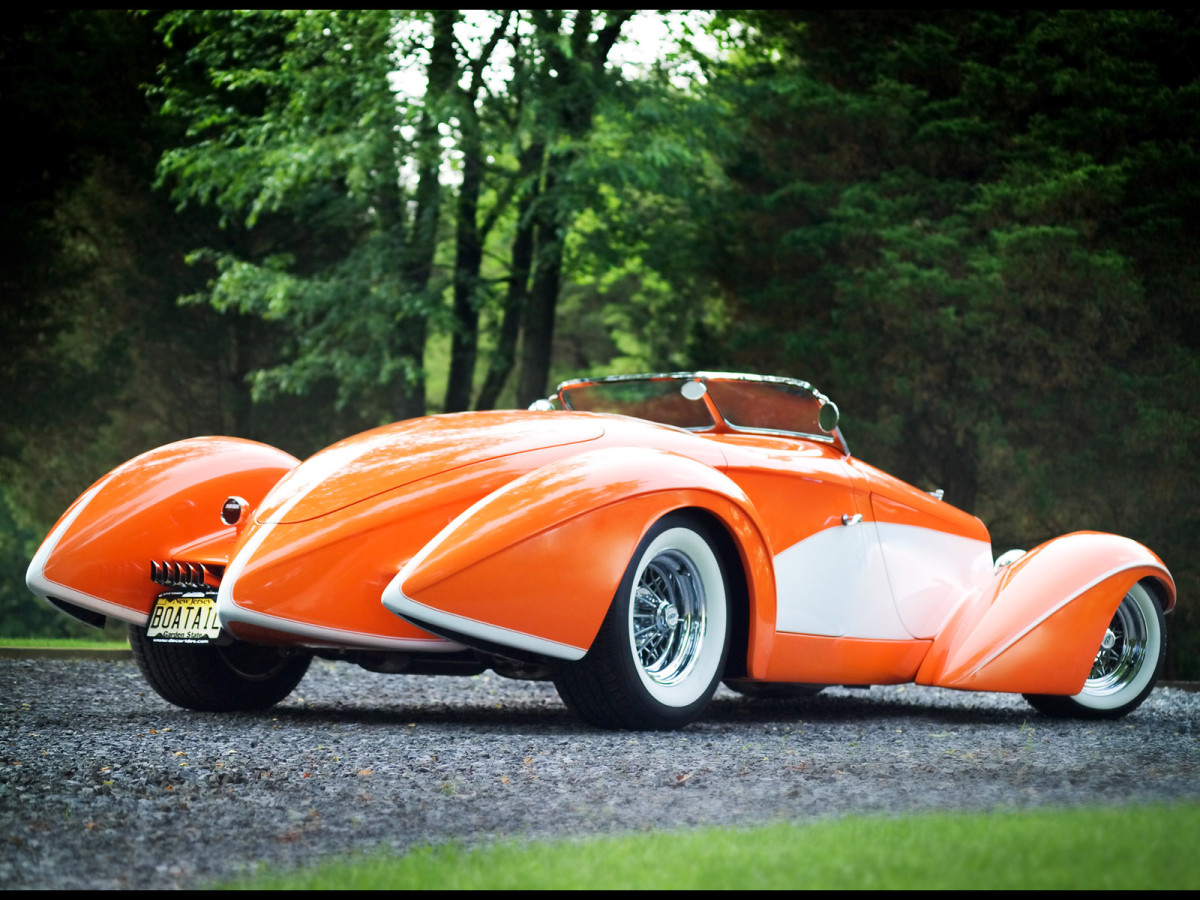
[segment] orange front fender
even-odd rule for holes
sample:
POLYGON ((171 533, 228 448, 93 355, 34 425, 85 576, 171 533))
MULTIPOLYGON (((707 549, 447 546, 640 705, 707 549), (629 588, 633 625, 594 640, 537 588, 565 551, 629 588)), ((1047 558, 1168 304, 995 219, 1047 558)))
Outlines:
POLYGON ((1080 531, 1044 543, 994 575, 992 583, 962 605, 935 640, 918 673, 916 683, 971 690, 1070 695, 1080 692, 1114 612, 1132 585, 1147 578, 1156 583, 1164 612, 1174 607, 1175 585, 1163 562, 1143 545, 1122 536, 1080 531))
POLYGON ((751 606, 751 649, 774 633, 774 585, 771 557, 753 506, 740 488, 718 469, 674 453, 642 448, 609 448, 567 457, 534 470, 483 498, 454 520, 402 569, 382 594, 385 607, 420 626, 470 642, 563 659, 580 659, 590 647, 639 540, 656 520, 675 509, 701 509, 720 521, 736 544, 746 572, 751 606))

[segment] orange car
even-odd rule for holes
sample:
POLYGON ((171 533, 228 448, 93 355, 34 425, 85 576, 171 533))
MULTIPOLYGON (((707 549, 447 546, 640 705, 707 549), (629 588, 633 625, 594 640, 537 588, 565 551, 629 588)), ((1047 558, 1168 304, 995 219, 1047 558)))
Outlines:
POLYGON ((993 559, 987 529, 978 519, 851 456, 838 425, 837 407, 810 385, 794 379, 700 372, 577 380, 528 410, 448 414, 403 421, 348 438, 303 461, 263 444, 228 437, 196 437, 149 451, 101 478, 69 508, 44 541, 28 569, 28 587, 60 610, 93 625, 111 616, 126 622, 135 657, 150 686, 173 704, 203 710, 265 709, 291 693, 315 655, 385 672, 478 674, 488 668, 512 677, 552 678, 568 707, 592 725, 631 728, 679 728, 700 716, 721 681, 742 693, 907 682, 971 690, 1018 692, 1045 714, 1114 718, 1135 708, 1155 685, 1166 649, 1164 617, 1175 606, 1175 583, 1159 557, 1132 539, 1081 531, 993 559))

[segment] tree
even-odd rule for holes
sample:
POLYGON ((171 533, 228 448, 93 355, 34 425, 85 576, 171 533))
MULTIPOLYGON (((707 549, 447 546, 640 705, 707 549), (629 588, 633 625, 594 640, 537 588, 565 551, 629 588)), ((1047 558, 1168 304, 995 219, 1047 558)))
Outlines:
POLYGON ((594 17, 590 11, 578 11, 565 35, 560 31, 566 23, 563 13, 535 9, 532 14, 542 60, 538 82, 542 99, 535 117, 535 142, 546 145, 538 200, 533 210, 535 255, 524 330, 525 349, 518 379, 518 402, 526 404, 545 395, 548 379, 556 308, 560 291, 565 234, 576 206, 569 182, 569 172, 579 152, 578 144, 592 128, 598 95, 602 88, 609 53, 633 11, 609 12, 593 34, 594 17))
POLYGON ((180 204, 214 205, 226 223, 244 223, 253 236, 243 253, 204 251, 197 258, 211 260, 219 273, 201 298, 221 310, 236 310, 283 323, 292 335, 290 359, 252 375, 257 397, 279 392, 303 394, 329 376, 336 380, 338 407, 351 406, 368 422, 425 413, 422 360, 429 321, 439 303, 433 267, 441 205, 439 128, 445 100, 459 74, 453 50, 453 11, 433 13, 429 45, 400 46, 393 16, 383 11, 208 11, 168 13, 160 26, 167 44, 179 48, 181 58, 165 70, 161 85, 162 113, 186 124, 188 139, 162 156, 159 178, 180 204), (390 81, 399 53, 425 54, 426 91, 423 100, 402 106, 390 81), (401 174, 410 163, 416 172, 407 182, 401 174))
MULTIPOLYGON (((0 98, 6 119, 19 134, 15 175, 0 223, 5 259, 0 271, 0 332, 6 351, 0 370, 0 565, 11 576, 0 580, 0 608, 7 628, 70 630, 66 619, 32 600, 24 588, 24 571, 38 543, 70 502, 106 470, 145 449, 189 434, 218 432, 236 403, 238 385, 228 385, 225 353, 237 326, 197 309, 179 310, 174 298, 196 286, 180 260, 200 224, 193 218, 178 219, 150 189, 154 166, 166 136, 142 92, 161 55, 151 19, 116 12, 79 10, 19 15, 0 44, 0 98)), ((252 434, 254 421, 240 422, 252 434)))
POLYGON ((566 236, 592 191, 573 171, 600 102, 615 82, 606 61, 633 12, 539 11, 482 15, 487 27, 472 37, 456 11, 395 15, 385 12, 172 12, 159 28, 180 59, 165 68, 159 90, 164 114, 186 125, 188 138, 162 156, 160 181, 180 204, 213 205, 228 224, 242 223, 257 236, 245 253, 198 253, 219 271, 202 300, 222 310, 234 309, 284 323, 294 335, 290 361, 253 375, 257 397, 277 391, 305 392, 326 372, 335 375, 341 405, 358 402, 367 417, 407 416, 425 411, 422 364, 428 335, 445 327, 452 337, 445 409, 469 407, 478 359, 482 286, 494 278, 482 273, 485 242, 515 201, 508 271, 496 276, 508 285, 491 362, 477 404, 494 404, 520 347, 519 400, 542 396, 546 390, 566 236), (393 82, 398 60, 419 60, 420 101, 393 82), (452 138, 458 173, 455 207, 447 215, 444 142, 452 138), (455 235, 451 278, 444 279, 439 244, 445 219, 455 235), (491 58, 502 45, 509 60, 507 82, 491 58), (453 293, 447 310, 441 296, 447 286, 453 293))
POLYGON ((1197 17, 1188 11, 884 11, 872 12, 806 11, 746 16, 752 28, 740 52, 720 71, 714 87, 749 114, 740 151, 722 157, 738 188, 708 257, 738 311, 730 343, 740 357, 803 373, 839 399, 858 452, 913 481, 946 488, 947 500, 983 515, 1000 546, 1033 543, 1070 529, 1093 528, 1128 534, 1161 551, 1185 587, 1197 581, 1186 547, 1197 535, 1194 465, 1186 448, 1196 436, 1197 400, 1182 384, 1196 372, 1196 296, 1197 152, 1197 17))
POLYGON ((229 433, 270 442, 304 456, 357 426, 334 411, 328 383, 319 384, 302 405, 289 396, 252 404, 247 372, 276 366, 285 336, 278 323, 243 314, 221 315, 207 305, 178 305, 177 297, 198 292, 213 273, 184 263, 184 253, 203 243, 230 254, 245 249, 248 233, 235 226, 218 232, 214 215, 199 208, 178 215, 168 198, 151 188, 159 155, 178 138, 144 95, 144 84, 153 79, 165 53, 153 17, 110 11, 78 10, 21 16, 0 44, 0 97, 6 118, 23 137, 14 151, 22 155, 0 225, 6 264, 0 268, 0 332, 6 351, 0 370, 0 542, 0 610, 7 628, 61 633, 74 627, 66 618, 32 599, 24 587, 24 571, 38 544, 68 505, 104 472, 149 448, 199 434, 229 433), (328 410, 320 417, 307 414, 312 405, 328 410))
MULTIPOLYGON (((484 242, 506 206, 507 198, 494 203, 484 220, 480 222, 480 197, 484 184, 486 155, 480 97, 485 89, 485 71, 496 48, 508 31, 512 13, 506 11, 500 15, 478 56, 469 60, 466 74, 467 84, 459 88, 456 109, 460 125, 462 166, 456 213, 456 251, 454 267, 453 322, 453 339, 444 410, 448 412, 470 409, 477 356, 481 278, 484 242)), ((508 183, 515 187, 515 179, 508 183)))

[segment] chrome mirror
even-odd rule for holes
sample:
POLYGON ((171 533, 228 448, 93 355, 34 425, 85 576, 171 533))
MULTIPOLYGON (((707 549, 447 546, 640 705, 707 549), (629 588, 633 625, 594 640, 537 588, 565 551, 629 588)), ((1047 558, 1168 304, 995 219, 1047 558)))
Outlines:
POLYGON ((821 398, 821 405, 818 414, 818 426, 827 434, 834 432, 838 425, 840 418, 840 412, 836 404, 826 398, 821 398))

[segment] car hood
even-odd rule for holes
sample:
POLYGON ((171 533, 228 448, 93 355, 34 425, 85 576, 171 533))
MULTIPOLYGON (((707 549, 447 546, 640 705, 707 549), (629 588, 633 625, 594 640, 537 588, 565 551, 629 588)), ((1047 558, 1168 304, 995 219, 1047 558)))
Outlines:
POLYGON ((260 523, 296 523, 311 520, 422 479, 479 462, 528 451, 596 440, 604 434, 602 423, 595 418, 560 412, 499 411, 451 414, 412 419, 371 430, 336 443, 307 459, 282 479, 265 498, 255 518, 260 523))

